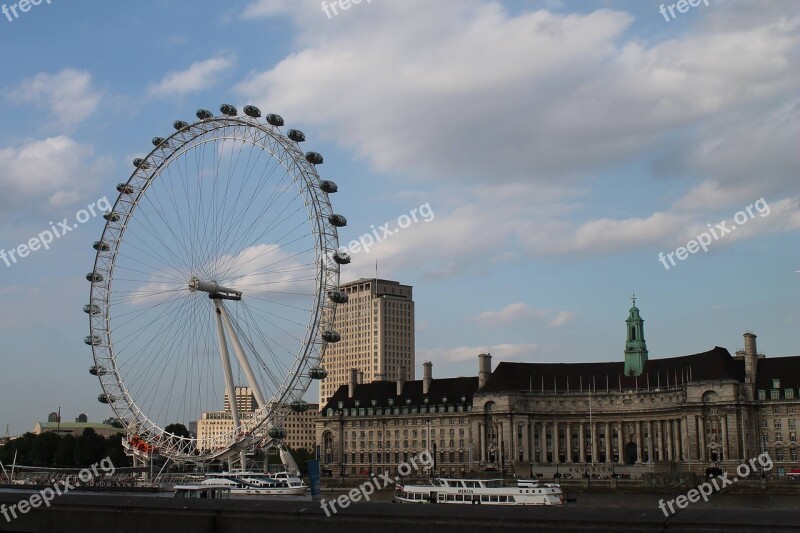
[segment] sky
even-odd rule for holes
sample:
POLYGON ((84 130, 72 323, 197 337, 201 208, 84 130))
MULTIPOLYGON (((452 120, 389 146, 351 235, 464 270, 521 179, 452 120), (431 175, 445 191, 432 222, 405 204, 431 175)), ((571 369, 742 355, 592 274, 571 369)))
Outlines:
MULTIPOLYGON (((65 218, 72 220, 89 205, 117 199, 115 185, 131 176, 131 160, 151 150, 150 138, 170 134, 175 119, 191 121, 197 108, 252 104, 285 117, 287 125, 306 132, 305 148, 324 154, 321 177, 338 182, 335 210, 349 219, 339 238, 354 259, 342 272, 342 281, 377 275, 415 287, 417 377, 423 361, 432 360, 434 377, 476 375, 478 352, 490 351, 495 361, 568 362, 622 360, 630 297, 636 293, 651 358, 685 355, 723 346, 733 353, 742 347, 742 333, 753 331, 767 357, 798 355, 800 283, 800 188, 797 184, 800 153, 800 5, 794 0, 710 0, 682 12, 649 0, 506 0, 365 0, 344 10, 338 2, 257 0, 228 2, 161 0, 130 2, 46 0, 24 12, 7 0, 9 15, 0 15, 0 45, 4 58, 0 79, 0 250, 10 251, 65 218), (365 251, 349 243, 388 223, 391 230, 365 251)), ((0 357, 0 424, 20 434, 60 407, 65 421, 86 412, 93 421, 110 417, 110 408, 97 402, 100 385, 88 372, 92 352, 84 343, 90 272, 104 219, 88 219, 40 250, 0 265, 0 357)))

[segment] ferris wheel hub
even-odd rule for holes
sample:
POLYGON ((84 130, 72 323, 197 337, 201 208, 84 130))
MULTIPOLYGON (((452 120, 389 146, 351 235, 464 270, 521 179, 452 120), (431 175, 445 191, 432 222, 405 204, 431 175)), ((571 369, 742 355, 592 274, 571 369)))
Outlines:
POLYGON ((221 286, 217 282, 211 281, 202 281, 196 277, 192 277, 188 286, 190 290, 194 292, 198 291, 208 293, 210 299, 220 299, 240 301, 242 298, 242 292, 237 290, 221 286))

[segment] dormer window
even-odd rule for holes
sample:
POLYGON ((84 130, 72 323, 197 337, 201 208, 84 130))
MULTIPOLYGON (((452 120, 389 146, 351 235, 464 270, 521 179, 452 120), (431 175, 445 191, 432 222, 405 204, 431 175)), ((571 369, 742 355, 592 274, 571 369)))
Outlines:
POLYGON ((779 389, 780 387, 780 379, 773 379, 772 382, 772 388, 775 389, 779 389))

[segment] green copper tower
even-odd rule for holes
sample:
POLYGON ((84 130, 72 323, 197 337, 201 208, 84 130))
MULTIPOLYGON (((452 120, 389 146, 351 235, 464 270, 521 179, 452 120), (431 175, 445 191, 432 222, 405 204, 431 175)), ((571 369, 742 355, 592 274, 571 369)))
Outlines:
POLYGON ((629 316, 626 321, 627 331, 627 339, 625 349, 625 364, 624 371, 626 376, 638 376, 642 374, 646 363, 648 360, 648 353, 644 336, 643 324, 644 322, 640 315, 639 310, 635 305, 636 301, 635 295, 632 297, 633 305, 630 309, 629 316))

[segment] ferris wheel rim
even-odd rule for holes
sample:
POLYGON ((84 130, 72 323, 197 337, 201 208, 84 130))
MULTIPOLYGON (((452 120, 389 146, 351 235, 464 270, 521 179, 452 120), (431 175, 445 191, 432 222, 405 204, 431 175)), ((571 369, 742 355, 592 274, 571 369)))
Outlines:
POLYGON ((95 256, 90 293, 90 335, 93 357, 104 396, 116 414, 129 430, 134 426, 151 446, 158 446, 162 455, 197 460, 204 456, 209 457, 220 453, 201 453, 197 447, 197 439, 182 437, 170 433, 141 408, 126 386, 115 356, 112 330, 110 326, 114 273, 126 230, 143 196, 166 167, 189 148, 192 142, 203 135, 230 128, 242 130, 242 136, 232 138, 266 150, 266 146, 244 136, 244 131, 262 134, 261 140, 269 138, 282 148, 284 159, 269 151, 269 158, 278 158, 298 188, 298 196, 303 196, 310 215, 317 267, 313 305, 304 340, 294 358, 291 369, 270 399, 233 432, 244 429, 224 447, 229 451, 246 440, 257 441, 266 439, 270 423, 276 420, 280 423, 290 411, 289 400, 301 400, 312 380, 308 371, 313 363, 320 366, 327 342, 323 338, 323 332, 332 330, 336 304, 325 297, 326 293, 337 290, 339 285, 339 265, 330 258, 338 248, 338 228, 328 221, 333 212, 327 192, 321 191, 321 179, 314 164, 297 147, 298 143, 289 139, 276 127, 271 127, 252 117, 222 115, 198 120, 179 129, 153 148, 139 163, 120 191, 111 212, 122 216, 108 218, 103 230, 99 247, 95 256), (103 281, 94 281, 95 274, 105 274, 103 281), (127 199, 131 188, 137 193, 133 199, 127 199), (93 311, 97 301, 100 305, 98 314, 93 311), (97 332, 102 335, 99 342, 95 343, 97 332))

